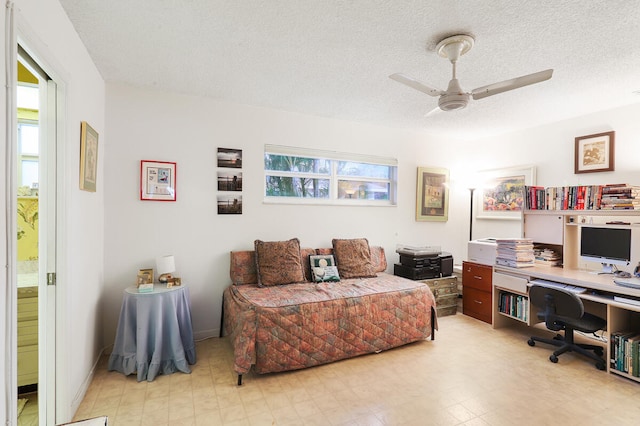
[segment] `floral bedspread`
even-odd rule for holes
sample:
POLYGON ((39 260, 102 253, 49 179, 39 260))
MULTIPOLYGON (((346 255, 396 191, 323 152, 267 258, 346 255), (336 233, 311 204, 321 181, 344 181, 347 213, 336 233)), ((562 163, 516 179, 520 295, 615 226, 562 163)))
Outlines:
POLYGON ((256 373, 264 373, 299 369, 373 352, 377 352, 428 338, 432 331, 431 316, 435 306, 435 299, 428 285, 385 273, 380 273, 374 278, 347 279, 336 283, 300 283, 269 287, 259 287, 253 284, 243 285, 232 285, 224 291, 224 304, 223 333, 230 336, 234 352, 234 369, 239 374, 247 373, 253 364, 256 373))

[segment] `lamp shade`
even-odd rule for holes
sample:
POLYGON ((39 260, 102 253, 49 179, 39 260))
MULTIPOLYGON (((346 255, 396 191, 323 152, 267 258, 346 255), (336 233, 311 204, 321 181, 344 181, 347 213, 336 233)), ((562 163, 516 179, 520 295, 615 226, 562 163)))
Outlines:
POLYGON ((166 256, 158 257, 156 260, 156 266, 158 275, 160 275, 175 272, 175 261, 173 255, 168 255, 166 256))

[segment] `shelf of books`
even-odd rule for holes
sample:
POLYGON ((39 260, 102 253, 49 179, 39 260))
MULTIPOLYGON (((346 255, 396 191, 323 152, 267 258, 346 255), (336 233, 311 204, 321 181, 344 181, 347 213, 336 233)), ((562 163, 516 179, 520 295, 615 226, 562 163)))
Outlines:
POLYGON ((640 312, 626 308, 611 306, 608 327, 612 330, 609 336, 609 372, 640 382, 640 312))
POLYGON ((521 321, 528 324, 529 318, 529 299, 525 296, 504 291, 500 291, 499 294, 498 309, 499 313, 513 319, 521 321))
POLYGON ((555 211, 570 210, 613 211, 640 210, 640 186, 625 184, 609 184, 605 185, 584 185, 555 187, 525 186, 525 210, 548 210, 555 211))

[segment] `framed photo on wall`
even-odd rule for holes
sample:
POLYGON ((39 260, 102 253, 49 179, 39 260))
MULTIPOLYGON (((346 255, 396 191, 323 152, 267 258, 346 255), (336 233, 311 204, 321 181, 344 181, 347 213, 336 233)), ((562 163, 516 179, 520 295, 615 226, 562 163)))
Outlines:
POLYGON ((80 189, 91 192, 96 192, 97 172, 98 148, 98 133, 85 121, 81 121, 81 128, 80 162, 80 189))
POLYGON ((614 171, 614 149, 615 131, 577 137, 575 139, 575 174, 610 171, 614 171))
POLYGON ((449 173, 448 169, 419 167, 417 174, 416 220, 417 221, 448 221, 448 214, 449 191, 448 189, 449 173))
POLYGON ((154 201, 176 201, 176 170, 177 166, 175 162, 169 162, 142 160, 140 168, 140 199, 154 201))
POLYGON ((476 218, 481 219, 507 219, 520 220, 525 206, 525 186, 535 185, 536 171, 535 166, 518 166, 518 167, 490 170, 479 172, 479 178, 480 186, 478 189, 476 214, 476 218))

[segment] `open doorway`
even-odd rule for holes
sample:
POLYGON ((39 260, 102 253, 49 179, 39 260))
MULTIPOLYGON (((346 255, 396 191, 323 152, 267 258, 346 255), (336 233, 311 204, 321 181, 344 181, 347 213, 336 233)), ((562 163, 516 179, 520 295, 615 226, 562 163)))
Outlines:
POLYGON ((55 370, 48 367, 55 364, 55 316, 50 313, 55 306, 55 293, 49 290, 49 279, 55 277, 55 224, 56 211, 55 204, 56 184, 55 173, 56 143, 55 128, 56 94, 55 85, 48 76, 22 48, 18 45, 16 95, 16 150, 15 167, 17 180, 15 185, 16 233, 17 333, 17 413, 18 425, 53 424, 55 413, 55 370))

